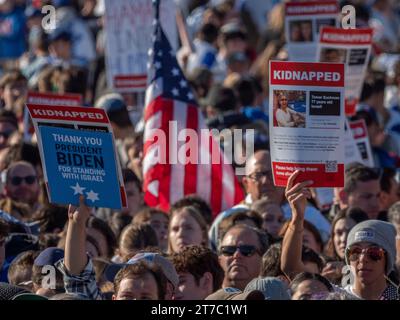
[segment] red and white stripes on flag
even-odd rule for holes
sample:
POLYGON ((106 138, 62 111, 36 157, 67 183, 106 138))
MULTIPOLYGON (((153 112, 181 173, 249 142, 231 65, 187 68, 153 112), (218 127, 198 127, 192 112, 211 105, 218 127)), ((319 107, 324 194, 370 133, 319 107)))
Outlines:
POLYGON ((153 1, 155 8, 154 33, 152 39, 153 45, 149 52, 148 78, 149 82, 146 92, 146 97, 144 117, 145 123, 143 173, 144 181, 143 185, 145 202, 150 206, 168 210, 171 204, 187 195, 195 194, 201 197, 210 204, 214 215, 239 203, 244 197, 243 192, 234 174, 233 166, 226 160, 223 152, 213 138, 206 126, 200 110, 197 106, 193 93, 178 64, 175 55, 159 21, 159 1, 153 1))
POLYGON ((209 131, 208 140, 205 144, 200 138, 202 129, 207 129, 200 110, 197 106, 159 96, 151 98, 145 109, 145 128, 144 159, 143 164, 145 201, 149 206, 158 207, 164 210, 168 210, 171 204, 187 195, 196 194, 208 202, 212 208, 214 215, 233 206, 243 200, 243 192, 234 173, 233 167, 227 162, 222 150, 209 131), (186 132, 188 128, 195 130, 198 136, 197 163, 171 163, 171 153, 176 152, 187 142, 172 141, 169 137, 176 138, 178 133, 186 132), (153 140, 155 129, 162 130, 167 140, 160 143, 153 140), (176 121, 176 133, 171 132, 170 121, 176 121), (162 159, 161 163, 153 161, 156 157, 162 159))

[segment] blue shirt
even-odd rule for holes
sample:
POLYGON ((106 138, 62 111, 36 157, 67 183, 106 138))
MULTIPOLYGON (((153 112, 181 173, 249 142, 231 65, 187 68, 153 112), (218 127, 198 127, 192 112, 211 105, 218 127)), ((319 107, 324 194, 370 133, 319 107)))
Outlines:
POLYGON ((5 13, 0 13, 0 59, 12 59, 19 58, 26 50, 26 41, 25 37, 26 29, 26 21, 23 10, 19 8, 14 8, 11 12, 5 13))

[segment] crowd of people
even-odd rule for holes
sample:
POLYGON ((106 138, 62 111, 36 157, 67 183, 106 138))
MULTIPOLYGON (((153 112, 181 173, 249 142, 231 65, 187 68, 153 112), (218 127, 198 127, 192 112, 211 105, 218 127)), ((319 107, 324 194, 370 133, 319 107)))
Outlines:
MULTIPOLYGON (((107 87, 105 53, 104 0, 54 0, 50 1, 0 0, 0 159, 1 181, 0 217, 0 300, 36 299, 65 300, 230 300, 400 300, 400 185, 400 9, 398 2, 389 0, 344 0, 339 7, 350 4, 355 7, 357 27, 371 26, 374 30, 373 49, 356 114, 351 119, 365 119, 375 165, 374 169, 358 163, 347 163, 344 188, 322 189, 309 188, 313 181, 296 182, 299 171, 290 176, 286 188, 276 187, 273 182, 269 144, 269 121, 277 121, 276 126, 300 126, 300 120, 284 110, 274 119, 268 115, 269 60, 288 60, 284 29, 284 0, 175 0, 184 19, 192 49, 182 45, 175 56, 191 86, 210 129, 255 129, 255 152, 246 160, 245 175, 238 177, 246 196, 242 202, 223 212, 212 212, 210 205, 196 194, 186 196, 171 205, 168 212, 146 206, 143 194, 143 151, 144 127, 142 99, 134 94, 114 92, 107 87), (126 190, 128 207, 121 210, 88 207, 83 196, 78 207, 49 204, 37 142, 25 139, 24 109, 30 92, 81 93, 85 105, 105 109, 111 122, 126 190), (56 28, 50 32, 43 29, 41 7, 47 4, 53 5, 57 14, 56 28)), ((293 25, 292 37, 299 33, 306 42, 307 25, 306 21, 301 25, 293 25)), ((285 106, 287 97, 280 95, 279 102, 285 106)))

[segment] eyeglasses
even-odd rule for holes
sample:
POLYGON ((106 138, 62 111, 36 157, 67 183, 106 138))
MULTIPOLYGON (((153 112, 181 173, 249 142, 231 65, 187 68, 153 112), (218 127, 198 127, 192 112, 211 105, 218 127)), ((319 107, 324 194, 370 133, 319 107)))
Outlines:
POLYGON ((263 179, 268 179, 266 178, 272 179, 272 171, 270 170, 267 171, 255 172, 247 176, 251 179, 255 181, 257 181, 263 179))
POLYGON ((32 175, 24 177, 22 177, 16 176, 11 178, 11 184, 15 186, 19 186, 24 180, 26 183, 26 184, 31 185, 36 182, 36 176, 32 175))
POLYGON ((361 254, 366 254, 370 260, 374 261, 380 261, 385 255, 385 250, 379 247, 370 247, 363 249, 362 249, 358 247, 352 247, 354 248, 349 248, 347 252, 347 256, 350 261, 357 261, 359 258, 361 254))
POLYGON ((220 251, 222 255, 227 256, 233 256, 237 250, 244 256, 246 257, 250 257, 254 255, 255 253, 259 253, 259 251, 255 246, 251 245, 241 245, 239 246, 221 246, 221 247, 220 251))

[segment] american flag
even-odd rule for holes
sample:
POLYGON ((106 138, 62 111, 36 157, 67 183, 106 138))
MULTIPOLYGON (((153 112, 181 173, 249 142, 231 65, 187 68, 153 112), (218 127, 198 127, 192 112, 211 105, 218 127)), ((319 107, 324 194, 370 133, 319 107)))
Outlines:
POLYGON ((158 13, 158 3, 154 3, 156 13, 154 22, 153 47, 149 50, 148 79, 144 116, 145 123, 143 173, 144 177, 144 192, 145 202, 150 206, 168 210, 171 204, 187 195, 195 194, 201 197, 211 205, 214 215, 233 206, 243 200, 243 192, 234 173, 232 165, 228 163, 219 145, 213 138, 205 123, 201 111, 196 102, 194 95, 177 62, 175 53, 170 44, 160 24, 158 13), (197 133, 198 140, 190 138, 191 147, 188 147, 189 143, 176 140, 177 135, 190 136, 193 132, 197 133), (189 155, 187 162, 174 161, 173 157, 177 150, 181 151, 189 155), (201 132, 206 132, 206 139, 200 139, 201 132), (165 134, 166 140, 159 137, 159 133, 165 134), (175 128, 170 124, 175 121, 175 128))

